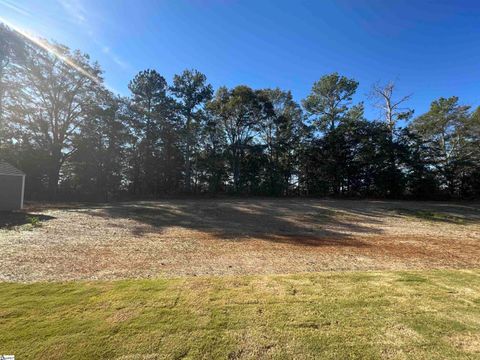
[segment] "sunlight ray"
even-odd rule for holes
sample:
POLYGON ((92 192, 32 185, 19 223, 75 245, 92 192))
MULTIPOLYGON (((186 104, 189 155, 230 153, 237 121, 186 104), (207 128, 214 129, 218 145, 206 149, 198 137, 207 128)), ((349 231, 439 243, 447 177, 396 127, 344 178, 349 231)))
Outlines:
POLYGON ((26 16, 31 17, 31 13, 26 9, 17 4, 13 3, 9 0, 0 0, 0 5, 12 10, 17 13, 26 16))
POLYGON ((57 51, 57 49, 46 41, 32 34, 28 31, 24 29, 1 17, 0 16, 0 21, 13 30, 36 45, 47 51, 58 58, 66 64, 96 83, 103 86, 101 79, 100 79, 86 70, 76 63, 71 59, 63 55, 57 51))

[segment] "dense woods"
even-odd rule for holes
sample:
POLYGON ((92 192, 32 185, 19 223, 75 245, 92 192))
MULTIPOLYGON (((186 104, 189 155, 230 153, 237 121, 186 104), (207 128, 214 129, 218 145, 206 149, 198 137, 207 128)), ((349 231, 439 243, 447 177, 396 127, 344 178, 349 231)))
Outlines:
POLYGON ((358 88, 358 82, 336 73, 321 76, 313 85, 310 94, 299 104, 289 91, 280 89, 253 89, 245 85, 213 89, 205 75, 196 70, 186 70, 169 81, 154 69, 140 71, 128 84, 130 95, 122 98, 108 90, 103 83, 101 67, 85 54, 45 41, 31 41, 2 25, 0 29, 0 157, 19 167, 27 174, 26 199, 107 201, 112 199, 149 198, 180 194, 236 194, 286 196, 331 196, 434 199, 480 197, 480 108, 474 109, 449 94, 433 101, 428 112, 417 116, 408 106, 409 97, 395 92, 395 83, 375 84, 366 103, 355 103, 351 100, 358 88), (365 119, 364 106, 376 106, 382 115, 377 119, 365 119))

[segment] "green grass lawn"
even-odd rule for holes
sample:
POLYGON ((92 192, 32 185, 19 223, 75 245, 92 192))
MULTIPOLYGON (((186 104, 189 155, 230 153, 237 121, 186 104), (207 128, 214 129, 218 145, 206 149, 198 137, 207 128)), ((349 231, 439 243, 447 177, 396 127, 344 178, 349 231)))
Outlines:
POLYGON ((15 354, 18 359, 92 359, 223 358, 227 359, 298 358, 433 359, 451 358, 480 359, 480 271, 450 271, 374 272, 323 273, 279 276, 209 277, 101 282, 36 283, 32 284, 0 283, 0 354, 15 354))

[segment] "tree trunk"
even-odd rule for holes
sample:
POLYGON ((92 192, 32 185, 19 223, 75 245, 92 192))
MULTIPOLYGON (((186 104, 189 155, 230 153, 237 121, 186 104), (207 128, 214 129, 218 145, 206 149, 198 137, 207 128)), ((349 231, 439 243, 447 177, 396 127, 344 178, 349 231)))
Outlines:
POLYGON ((192 192, 191 191, 191 161, 190 157, 191 157, 190 131, 189 126, 190 128, 190 120, 187 120, 187 133, 185 157, 185 191, 188 193, 192 192))
POLYGON ((190 109, 187 114, 186 129, 186 138, 185 161, 185 182, 184 186, 187 193, 191 193, 191 182, 192 184, 191 177, 192 177, 191 172, 191 149, 192 143, 191 145, 192 139, 191 129, 192 115, 190 109))
POLYGON ((398 179, 396 177, 396 159, 394 149, 394 144, 393 129, 391 129, 389 136, 389 160, 390 164, 389 177, 388 185, 390 193, 386 195, 394 199, 398 194, 397 193, 398 188, 397 183, 398 179))
POLYGON ((233 159, 233 174, 234 186, 234 190, 237 194, 239 191, 240 171, 240 157, 237 149, 234 150, 233 159))
POLYGON ((48 175, 48 188, 49 196, 50 200, 56 200, 58 195, 59 175, 61 167, 62 161, 62 155, 60 147, 54 145, 54 149, 52 150, 51 157, 51 163, 48 175))
POLYGON ((60 170, 60 166, 57 164, 53 164, 48 177, 48 185, 49 199, 52 200, 57 200, 58 190, 59 174, 60 170))

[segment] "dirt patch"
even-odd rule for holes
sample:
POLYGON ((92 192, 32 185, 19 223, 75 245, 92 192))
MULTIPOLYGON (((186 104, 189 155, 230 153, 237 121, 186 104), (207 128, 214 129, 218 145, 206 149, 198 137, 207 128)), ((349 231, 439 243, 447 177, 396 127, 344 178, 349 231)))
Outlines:
POLYGON ((480 354, 480 333, 471 333, 469 334, 460 334, 450 337, 448 341, 461 350, 468 353, 473 353, 480 354))
POLYGON ((444 268, 480 268, 480 205, 470 203, 454 204, 410 202, 313 200, 309 199, 288 199, 270 200, 251 199, 247 200, 170 200, 154 202, 138 202, 97 205, 72 204, 50 205, 34 204, 24 214, 35 214, 41 219, 38 227, 13 226, 0 229, 0 254, 2 261, 0 280, 11 281, 141 278, 161 276, 290 273, 332 270, 368 270, 444 268), (422 218, 411 214, 422 214, 422 218))

